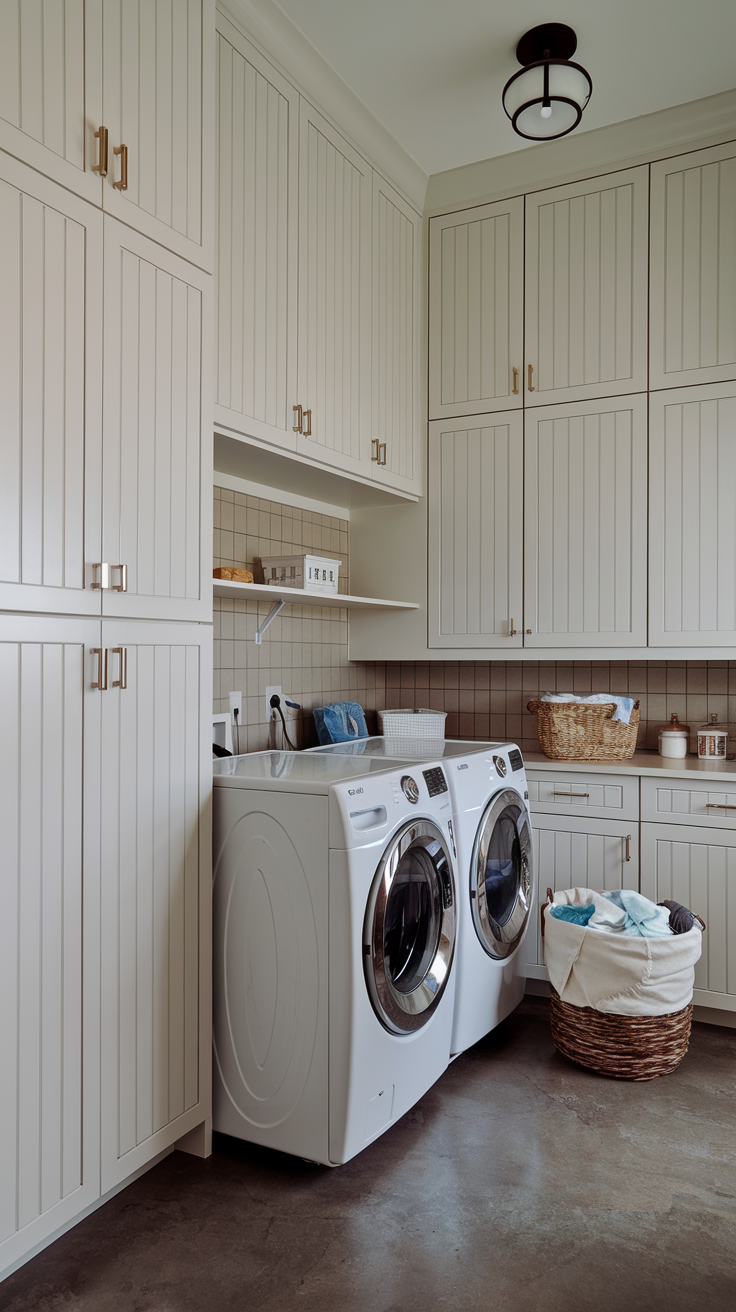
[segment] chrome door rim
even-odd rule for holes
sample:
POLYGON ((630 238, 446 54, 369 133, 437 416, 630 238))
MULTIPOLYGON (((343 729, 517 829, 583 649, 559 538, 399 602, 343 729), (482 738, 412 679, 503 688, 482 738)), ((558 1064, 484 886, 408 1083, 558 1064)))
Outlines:
POLYGON ((470 900, 474 925, 478 939, 485 952, 494 959, 507 960, 519 945, 528 921, 532 898, 531 841, 531 829, 528 811, 521 796, 514 789, 506 789, 493 797, 486 808, 477 829, 470 871, 470 900), (502 926, 488 912, 485 877, 489 840, 501 815, 510 806, 516 807, 520 814, 516 825, 521 851, 521 874, 515 905, 502 926))
POLYGON ((456 907, 455 884, 449 848, 439 827, 430 820, 419 819, 403 826, 387 846, 373 881, 367 906, 363 937, 363 957, 367 986, 376 1015, 386 1029, 397 1035, 413 1033, 424 1026, 436 1010, 446 987, 452 966, 456 936, 456 907), (384 929, 386 909, 394 879, 401 861, 410 849, 419 846, 426 850, 432 861, 441 890, 449 889, 450 899, 441 891, 442 911, 437 949, 430 965, 419 985, 410 993, 402 993, 393 987, 384 959, 384 929))

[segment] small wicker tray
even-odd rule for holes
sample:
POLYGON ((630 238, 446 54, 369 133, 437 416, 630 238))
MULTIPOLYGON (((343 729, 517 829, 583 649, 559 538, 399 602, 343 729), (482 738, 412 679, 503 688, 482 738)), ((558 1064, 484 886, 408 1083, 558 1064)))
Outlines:
POLYGON ((531 701, 526 708, 537 715, 537 729, 540 745, 544 754, 553 760, 580 761, 601 761, 630 759, 635 753, 640 717, 640 702, 636 701, 632 710, 629 724, 612 720, 616 703, 603 704, 562 703, 531 701))

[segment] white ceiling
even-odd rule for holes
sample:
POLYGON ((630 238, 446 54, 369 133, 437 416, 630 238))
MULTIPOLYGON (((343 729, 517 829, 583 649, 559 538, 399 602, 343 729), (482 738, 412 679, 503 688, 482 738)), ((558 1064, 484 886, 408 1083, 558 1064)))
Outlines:
POLYGON ((519 67, 515 57, 516 42, 525 31, 543 21, 567 22, 578 34, 577 60, 587 68, 593 80, 593 94, 578 131, 593 129, 728 90, 736 86, 736 0, 547 0, 512 0, 507 4, 489 0, 277 0, 282 9, 428 174, 524 148, 524 141, 514 133, 501 107, 502 86, 519 67))

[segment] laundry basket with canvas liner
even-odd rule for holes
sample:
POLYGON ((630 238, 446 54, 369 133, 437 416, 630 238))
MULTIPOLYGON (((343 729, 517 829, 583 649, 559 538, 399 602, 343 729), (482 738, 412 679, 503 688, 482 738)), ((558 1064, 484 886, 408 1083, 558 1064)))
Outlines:
POLYGON ((601 761, 630 759, 635 753, 640 719, 640 702, 635 700, 628 724, 621 719, 614 720, 615 702, 595 705, 579 702, 563 702, 532 701, 527 704, 528 712, 536 713, 538 738, 544 754, 552 760, 601 761))
POLYGON ((582 893, 586 890, 548 891, 541 911, 543 954, 551 982, 550 1019, 553 1043, 562 1054, 579 1065, 609 1077, 639 1081, 674 1072, 687 1051, 691 1029, 694 968, 700 956, 705 923, 698 916, 689 931, 664 937, 643 937, 609 933, 551 916, 551 905, 571 904, 569 893, 582 893))

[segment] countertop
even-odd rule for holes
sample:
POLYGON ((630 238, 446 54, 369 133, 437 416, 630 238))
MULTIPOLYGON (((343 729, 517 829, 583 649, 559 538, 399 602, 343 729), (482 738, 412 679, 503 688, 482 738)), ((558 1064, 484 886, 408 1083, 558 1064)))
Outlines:
POLYGON ((682 759, 662 758, 658 753, 650 751, 638 751, 628 761, 614 760, 609 762, 561 761, 552 760, 541 753, 523 753, 526 769, 600 774, 622 774, 640 776, 671 777, 685 778, 694 774, 703 777, 717 776, 725 781, 736 783, 736 760, 701 761, 695 754, 682 759))

